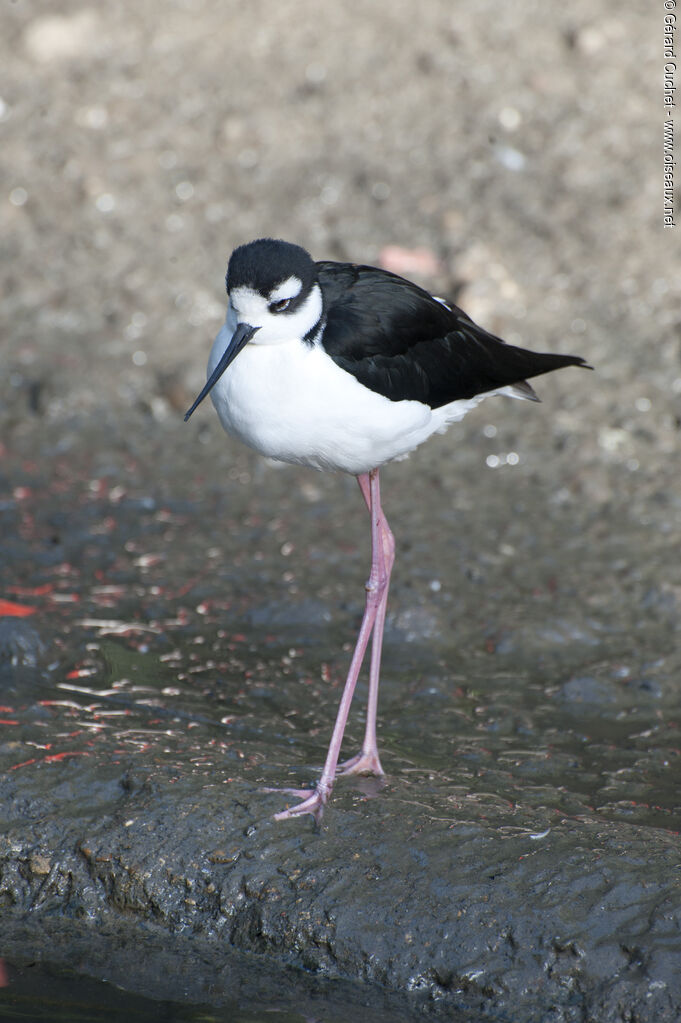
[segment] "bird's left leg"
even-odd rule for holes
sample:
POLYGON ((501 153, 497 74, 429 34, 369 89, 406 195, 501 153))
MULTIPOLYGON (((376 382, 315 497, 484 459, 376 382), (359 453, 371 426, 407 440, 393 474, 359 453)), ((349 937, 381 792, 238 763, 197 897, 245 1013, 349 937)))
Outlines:
POLYGON ((384 775, 378 752, 376 729, 379 682, 383 635, 390 578, 395 556, 395 541, 381 507, 378 469, 367 479, 365 475, 357 478, 372 520, 372 565, 369 586, 374 578, 379 600, 373 629, 366 725, 361 752, 341 765, 341 774, 375 775, 380 777, 384 775))
MULTIPOLYGON (((378 476, 378 470, 373 470, 370 474, 358 477, 360 487, 371 511, 372 541, 372 560, 370 576, 366 586, 366 606, 322 773, 314 790, 288 790, 290 794, 303 797, 303 801, 275 815, 276 821, 303 814, 310 813, 318 823, 334 783, 343 736, 357 680, 368 642, 381 613, 380 636, 382 636, 389 572, 394 555, 394 543, 381 509, 378 476), (390 558, 386 559, 386 551, 390 551, 390 558)), ((374 689, 370 686, 369 711, 367 719, 367 737, 363 750, 358 759, 358 764, 367 749, 369 756, 362 768, 352 767, 349 773, 382 773, 377 751, 371 756, 376 746, 375 730, 377 693, 381 646, 380 639, 372 645, 371 673, 369 679, 375 679, 374 689)))

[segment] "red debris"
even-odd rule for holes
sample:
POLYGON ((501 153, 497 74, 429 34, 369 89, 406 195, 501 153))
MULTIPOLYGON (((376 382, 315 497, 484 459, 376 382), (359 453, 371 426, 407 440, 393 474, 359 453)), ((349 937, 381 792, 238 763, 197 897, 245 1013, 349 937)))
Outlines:
POLYGON ((9 769, 13 771, 23 767, 42 762, 44 763, 61 761, 68 757, 79 756, 90 756, 89 752, 85 751, 68 751, 55 754, 50 754, 45 757, 40 759, 36 758, 32 758, 28 760, 11 766, 9 769))
POLYGON ((4 616, 25 617, 33 614, 38 610, 34 606, 16 603, 11 601, 0 599, 0 616, 4 616))
POLYGON ((202 573, 192 578, 186 583, 173 593, 172 591, 168 590, 167 595, 172 598, 179 598, 184 596, 200 582, 201 582, 206 574, 206 572, 202 572, 202 573))
MULTIPOLYGON (((90 754, 86 751, 69 751, 55 754, 51 754, 42 759, 46 762, 60 761, 68 757, 75 756, 89 756, 90 754)), ((80 733, 72 733, 76 735, 80 733)))
POLYGON ((28 587, 16 585, 7 587, 7 591, 16 595, 25 596, 43 596, 53 591, 54 587, 54 583, 47 583, 36 587, 28 587))

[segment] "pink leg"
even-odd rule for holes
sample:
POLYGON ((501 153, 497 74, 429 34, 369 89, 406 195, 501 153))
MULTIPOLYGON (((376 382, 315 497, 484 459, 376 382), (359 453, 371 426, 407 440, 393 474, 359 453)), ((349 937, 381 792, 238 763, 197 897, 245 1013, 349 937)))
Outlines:
POLYGON ((360 486, 372 518, 372 571, 375 559, 374 548, 374 516, 377 520, 376 525, 380 540, 379 556, 380 575, 378 587, 380 597, 373 630, 366 726, 361 752, 341 765, 341 774, 346 775, 350 774, 383 776, 384 772, 381 765, 378 751, 376 729, 379 682, 384 626, 387 606, 389 582, 395 556, 395 545, 394 538, 381 507, 378 479, 376 481, 376 492, 374 501, 364 478, 358 477, 360 486))
POLYGON ((358 481, 371 515, 372 559, 370 576, 366 586, 366 606, 322 773, 315 789, 309 793, 305 791, 294 793, 306 797, 300 803, 275 815, 276 821, 307 813, 311 814, 319 821, 333 786, 344 732, 357 680, 370 635, 374 632, 370 671, 370 684, 366 731, 362 752, 345 766, 346 773, 368 773, 383 774, 378 755, 376 740, 376 715, 381 649, 389 580, 394 557, 394 540, 381 509, 378 470, 373 470, 368 474, 359 475, 358 481))

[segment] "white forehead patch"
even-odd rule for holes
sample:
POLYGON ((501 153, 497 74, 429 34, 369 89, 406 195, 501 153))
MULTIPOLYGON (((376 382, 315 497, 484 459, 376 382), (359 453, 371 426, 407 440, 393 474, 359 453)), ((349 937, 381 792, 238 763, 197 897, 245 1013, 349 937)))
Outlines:
POLYGON ((269 301, 274 302, 297 297, 300 293, 302 289, 302 281, 293 274, 271 291, 269 295, 269 301))
POLYGON ((229 295, 231 304, 237 313, 240 320, 256 325, 261 322, 261 318, 267 309, 267 299, 249 286, 240 286, 230 291, 229 295))

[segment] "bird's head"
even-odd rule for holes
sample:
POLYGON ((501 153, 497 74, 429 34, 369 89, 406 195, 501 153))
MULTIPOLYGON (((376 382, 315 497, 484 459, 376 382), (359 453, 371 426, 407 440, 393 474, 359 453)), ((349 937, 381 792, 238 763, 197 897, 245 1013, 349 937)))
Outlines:
POLYGON ((323 306, 321 289, 317 280, 315 263, 305 249, 292 243, 267 238, 250 242, 235 249, 230 257, 226 277, 226 287, 229 300, 226 323, 233 330, 230 342, 207 383, 185 417, 185 422, 246 344, 275 345, 298 339, 312 339, 322 321, 323 306))
POLYGON ((226 277, 226 286, 232 313, 238 325, 247 324, 255 329, 251 339, 254 344, 278 344, 296 338, 303 338, 315 329, 322 315, 321 291, 317 281, 315 264, 305 249, 288 242, 270 239, 261 239, 236 248, 230 257, 226 277))

